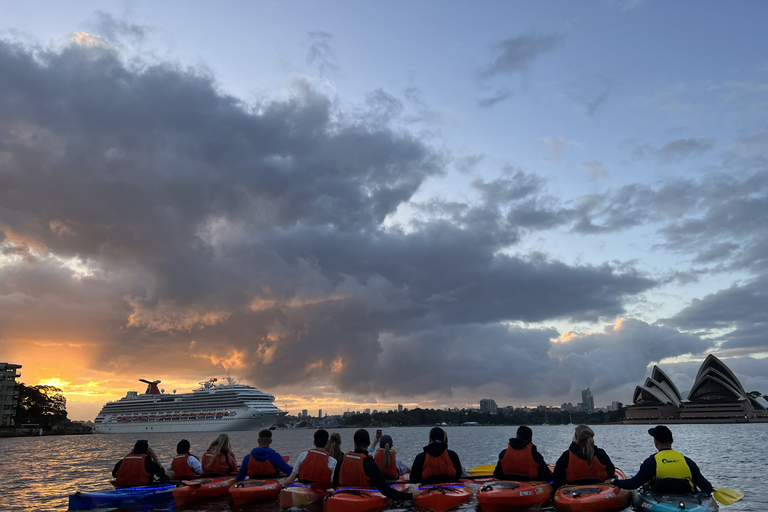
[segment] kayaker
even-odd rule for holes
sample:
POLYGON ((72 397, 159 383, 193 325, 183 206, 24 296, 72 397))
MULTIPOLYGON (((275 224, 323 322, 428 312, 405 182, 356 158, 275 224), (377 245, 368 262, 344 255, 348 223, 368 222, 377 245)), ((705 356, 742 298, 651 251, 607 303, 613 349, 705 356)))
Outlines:
POLYGON ((183 438, 177 445, 177 454, 166 467, 166 473, 170 479, 180 479, 193 478, 203 473, 202 465, 198 459, 190 453, 190 442, 183 438))
POLYGON ((459 457, 454 451, 448 450, 445 433, 440 427, 435 427, 430 430, 429 439, 429 444, 423 448, 423 452, 417 455, 412 465, 410 473, 410 481, 415 483, 434 484, 457 482, 463 475, 463 471, 459 457))
POLYGON ((419 494, 418 488, 413 492, 405 493, 392 488, 387 482, 380 468, 368 454, 368 447, 370 443, 370 437, 366 429, 358 429, 353 437, 355 447, 354 451, 344 454, 342 461, 337 465, 334 472, 333 483, 334 488, 343 487, 375 487, 382 495, 395 500, 410 500, 419 494))
POLYGON ((712 485, 704 478, 695 462, 682 454, 672 449, 673 438, 672 433, 668 427, 661 425, 647 430, 653 438, 657 453, 647 458, 642 464, 636 475, 629 479, 614 479, 612 483, 618 487, 625 489, 635 489, 647 483, 651 491, 674 494, 696 493, 696 487, 706 494, 710 494, 714 491, 712 485))
POLYGON ((394 480, 403 475, 407 474, 410 470, 397 455, 396 451, 392 449, 393 445, 393 441, 391 435, 384 435, 378 436, 378 449, 373 442, 368 449, 368 453, 374 460, 382 471, 386 479, 394 480))
POLYGON ((232 474, 238 471, 236 456, 232 451, 229 438, 227 434, 221 434, 209 444, 207 451, 203 455, 202 466, 205 474, 232 474))
POLYGON ((260 431, 257 442, 258 446, 245 456, 240 467, 236 480, 241 481, 246 478, 263 477, 267 477, 276 478, 281 471, 286 475, 290 475, 294 468, 286 462, 281 455, 270 447, 272 440, 272 431, 265 429, 260 431))
POLYGON ((132 451, 126 455, 123 459, 117 462, 112 471, 112 475, 116 480, 115 485, 119 487, 127 487, 147 485, 162 480, 167 480, 165 471, 159 463, 156 454, 149 446, 147 440, 137 440, 132 451))
POLYGON ((329 440, 324 448, 326 452, 338 462, 340 462, 343 457, 343 452, 341 446, 341 437, 339 433, 335 432, 330 435, 329 440))
POLYGON ((324 485, 331 486, 333 473, 338 462, 327 453, 324 449, 328 442, 329 438, 328 431, 321 429, 314 432, 314 448, 308 450, 301 453, 298 457, 291 473, 285 480, 281 481, 282 486, 287 486, 298 479, 301 483, 308 484, 315 484, 318 488, 324 485))
POLYGON ((569 449, 565 451, 557 461, 553 474, 553 486, 557 488, 567 484, 585 484, 602 482, 615 476, 615 467, 605 451, 594 445, 594 432, 587 425, 580 425, 575 428, 575 433, 569 449))
POLYGON ((517 429, 516 437, 509 439, 508 447, 499 454, 499 460, 493 473, 494 478, 501 480, 532 481, 550 481, 552 477, 551 471, 536 447, 532 442, 532 430, 526 426, 521 426, 517 429))

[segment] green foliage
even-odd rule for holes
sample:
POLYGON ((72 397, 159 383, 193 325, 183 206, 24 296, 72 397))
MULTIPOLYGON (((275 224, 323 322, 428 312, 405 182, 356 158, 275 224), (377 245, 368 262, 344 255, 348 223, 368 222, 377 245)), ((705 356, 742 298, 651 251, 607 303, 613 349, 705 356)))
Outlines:
POLYGON ((29 424, 37 424, 45 429, 49 429, 67 419, 66 404, 66 399, 63 395, 61 389, 47 385, 27 386, 20 382, 17 386, 19 392, 18 407, 15 421, 16 425, 29 424))

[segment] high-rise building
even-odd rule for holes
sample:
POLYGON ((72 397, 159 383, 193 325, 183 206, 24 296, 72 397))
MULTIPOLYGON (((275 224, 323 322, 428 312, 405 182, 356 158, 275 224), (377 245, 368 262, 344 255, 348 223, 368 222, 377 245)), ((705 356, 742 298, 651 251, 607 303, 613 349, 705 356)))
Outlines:
POLYGON ((304 409, 303 411, 302 409, 302 416, 303 418, 307 418, 308 416, 308 410, 304 409))
POLYGON ((398 412, 402 412, 403 410, 403 406, 402 404, 398 404, 398 412))
POLYGON ((582 391, 582 402, 584 407, 586 411, 590 411, 594 410, 594 400, 593 396, 589 387, 582 391))
POLYGON ((364 413, 366 414, 370 414, 371 411, 370 408, 366 408, 365 410, 364 408, 364 413))
POLYGON ((23 366, 14 364, 0 362, 0 426, 11 426, 15 425, 15 420, 18 397, 18 391, 16 387, 16 379, 22 376, 16 371, 23 366))
POLYGON ((480 412, 485 412, 493 414, 497 413, 497 406, 496 402, 492 399, 480 399, 480 412))
POLYGON ((322 418, 323 417, 322 414, 322 409, 319 409, 318 412, 318 418, 322 418))

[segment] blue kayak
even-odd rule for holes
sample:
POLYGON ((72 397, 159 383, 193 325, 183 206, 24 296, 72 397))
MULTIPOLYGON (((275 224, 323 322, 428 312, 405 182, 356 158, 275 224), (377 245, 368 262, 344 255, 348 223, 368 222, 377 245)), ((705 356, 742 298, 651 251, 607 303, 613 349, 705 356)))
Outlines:
POLYGON ((158 486, 143 486, 127 488, 120 488, 110 491, 100 491, 84 493, 78 492, 69 496, 69 510, 86 510, 95 508, 126 507, 151 503, 167 500, 172 502, 173 498, 172 492, 176 485, 160 485, 158 486))
POLYGON ((718 504, 715 500, 713 496, 703 493, 687 494, 670 494, 660 493, 644 490, 633 491, 632 500, 633 507, 636 511, 651 512, 680 512, 681 510, 699 512, 715 512, 719 510, 718 504))

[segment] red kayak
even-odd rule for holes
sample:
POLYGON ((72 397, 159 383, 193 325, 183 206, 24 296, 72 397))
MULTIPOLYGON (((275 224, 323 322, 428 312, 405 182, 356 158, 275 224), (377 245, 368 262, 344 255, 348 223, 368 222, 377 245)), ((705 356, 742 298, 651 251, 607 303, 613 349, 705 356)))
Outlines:
MULTIPOLYGON (((584 485, 567 485, 559 488, 555 494, 554 501, 555 508, 559 511, 573 512, 592 511, 604 511, 609 512, 620 511, 630 506, 632 495, 631 491, 619 488, 609 483, 599 483, 584 485)), ((624 480, 625 476, 621 470, 616 469, 616 477, 624 480)))
POLYGON ((310 486, 312 485, 294 483, 287 487, 282 489, 279 494, 279 507, 286 508, 297 506, 305 506, 320 501, 328 494, 328 490, 310 486))
POLYGON ((473 492, 471 485, 467 483, 458 483, 454 484, 443 484, 429 485, 418 487, 423 492, 413 499, 414 506, 435 512, 442 512, 457 507, 471 499, 473 492))
MULTIPOLYGON (((348 488, 339 488, 335 489, 324 498, 323 507, 324 512, 375 512, 383 510, 389 506, 391 499, 383 495, 376 488, 348 488)), ((402 492, 407 492, 410 484, 404 483, 391 486, 402 492)))
POLYGON ((553 490, 552 482, 544 482, 536 481, 532 482, 510 481, 491 481, 483 485, 477 493, 477 499, 483 512, 496 512, 540 505, 546 502, 551 498, 553 490))
POLYGON ((235 476, 228 476, 224 477, 202 478, 199 479, 182 481, 180 485, 173 490, 173 497, 177 505, 195 502, 211 498, 224 497, 229 496, 229 488, 235 484, 236 480, 235 476))
POLYGON ((237 483, 229 489, 229 494, 236 505, 240 505, 251 502, 266 499, 273 499, 280 493, 281 487, 277 480, 266 480, 248 479, 237 483))

